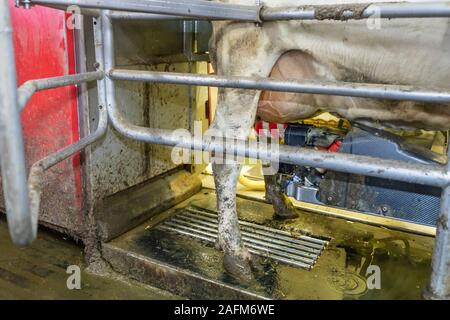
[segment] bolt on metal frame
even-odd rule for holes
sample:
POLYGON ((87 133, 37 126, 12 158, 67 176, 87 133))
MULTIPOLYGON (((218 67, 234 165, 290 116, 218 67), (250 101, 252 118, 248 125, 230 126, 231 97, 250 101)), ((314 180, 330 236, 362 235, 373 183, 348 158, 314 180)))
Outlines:
MULTIPOLYGON (((146 19, 153 20, 171 18, 183 19, 230 20, 260 22, 264 21, 321 19, 342 20, 370 18, 376 12, 380 18, 393 18, 450 17, 450 2, 443 2, 367 4, 366 8, 344 10, 339 15, 323 16, 323 6, 276 8, 236 5, 200 0, 49 0, 26 0, 25 5, 39 4, 62 8, 72 5, 79 5, 85 14, 97 16, 94 26, 96 56, 100 71, 95 75, 81 74, 78 82, 98 80, 100 115, 105 120, 100 122, 97 131, 76 144, 40 161, 33 167, 46 169, 100 138, 106 129, 106 110, 112 125, 119 133, 131 139, 149 143, 187 148, 269 160, 273 158, 269 151, 259 144, 253 144, 248 141, 238 140, 230 147, 225 148, 221 140, 210 136, 198 141, 175 136, 168 130, 140 127, 127 122, 116 107, 114 80, 129 80, 252 89, 351 96, 429 102, 450 102, 450 92, 427 90, 419 90, 404 86, 396 86, 319 82, 278 81, 269 79, 241 77, 225 77, 143 71, 117 70, 114 65, 114 39, 112 23, 114 19, 146 19)), ((282 145, 279 151, 279 161, 299 165, 318 166, 332 170, 440 187, 443 189, 432 267, 431 281, 427 293, 428 298, 446 299, 450 297, 450 166, 413 164, 405 162, 345 154, 336 154, 282 145)), ((16 197, 7 198, 8 216, 11 230, 17 227, 12 235, 17 244, 28 244, 32 239, 34 234, 28 234, 30 227, 26 218, 29 214, 26 205, 24 181, 23 149, 20 132, 17 123, 19 109, 15 87, 7 84, 0 87, 2 106, 0 124, 0 150, 2 157, 2 172, 15 174, 3 174, 3 182, 6 195, 11 195, 13 189, 16 197), (13 119, 6 125, 2 119, 13 119), (15 154, 8 155, 8 150, 14 150, 15 154)), ((15 73, 11 39, 5 31, 10 29, 9 21, 0 19, 0 47, 10 62, 4 78, 11 82, 15 73)), ((59 85, 68 85, 67 79, 58 79, 59 85)), ((3 6, 8 9, 7 0, 0 0, 3 6)), ((37 217, 32 221, 37 225, 37 217)))

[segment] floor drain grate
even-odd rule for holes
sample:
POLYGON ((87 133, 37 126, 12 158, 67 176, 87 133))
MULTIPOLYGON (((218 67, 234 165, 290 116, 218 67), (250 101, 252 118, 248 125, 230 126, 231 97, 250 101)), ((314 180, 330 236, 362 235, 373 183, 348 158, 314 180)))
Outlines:
MULTIPOLYGON (((248 250, 253 254, 269 258, 294 266, 310 270, 314 265, 322 252, 328 244, 328 241, 313 237, 297 234, 291 234, 290 232, 267 227, 252 223, 240 220, 239 222, 243 241, 248 250)), ((218 219, 217 213, 197 208, 189 207, 162 223, 156 228, 200 239, 210 242, 215 242, 217 237, 218 219)))

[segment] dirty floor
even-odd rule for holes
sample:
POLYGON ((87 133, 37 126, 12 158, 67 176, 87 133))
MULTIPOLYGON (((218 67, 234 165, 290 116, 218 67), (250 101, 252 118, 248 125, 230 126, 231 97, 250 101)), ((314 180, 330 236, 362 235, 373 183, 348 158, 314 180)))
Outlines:
POLYGON ((122 279, 116 279, 109 277, 103 277, 90 274, 84 271, 83 247, 75 245, 70 239, 65 239, 60 235, 44 230, 40 230, 38 239, 28 248, 18 248, 13 246, 9 238, 5 217, 0 217, 0 299, 175 299, 179 297, 158 289, 122 279), (69 290, 66 284, 69 274, 66 273, 67 267, 73 265, 79 266, 81 270, 81 290, 69 290))
MULTIPOLYGON (((254 281, 248 284, 233 281, 225 272, 222 267, 223 254, 215 248, 212 243, 160 228, 161 221, 167 218, 201 210, 212 213, 216 208, 214 191, 205 189, 194 196, 175 207, 141 225, 110 242, 106 246, 109 252, 105 257, 112 265, 122 272, 132 272, 134 277, 144 282, 152 279, 151 283, 157 283, 163 287, 171 283, 177 283, 177 287, 168 289, 181 295, 195 298, 233 298, 238 294, 250 294, 273 299, 362 299, 366 300, 379 299, 421 299, 423 291, 429 280, 433 237, 417 235, 298 210, 299 218, 290 220, 273 220, 273 207, 263 202, 237 197, 237 209, 239 218, 243 221, 287 231, 293 235, 305 234, 317 237, 329 239, 329 244, 323 252, 312 270, 307 270, 268 259, 255 258, 257 268, 254 281), (201 279, 209 279, 202 288, 200 285, 201 279), (188 282, 186 274, 194 280, 188 282)), ((205 230, 203 222, 200 227, 189 224, 189 228, 181 229, 192 233, 194 229, 205 230)), ((185 222, 177 225, 188 226, 185 218, 176 218, 185 222)), ((212 233, 208 230, 204 235, 212 233)))

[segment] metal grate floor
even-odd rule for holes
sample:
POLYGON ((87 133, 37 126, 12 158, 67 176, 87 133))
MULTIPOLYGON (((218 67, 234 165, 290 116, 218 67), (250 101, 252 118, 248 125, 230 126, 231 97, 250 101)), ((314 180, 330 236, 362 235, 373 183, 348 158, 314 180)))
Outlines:
MULTIPOLYGON (((320 255, 327 245, 329 241, 317 238, 299 234, 293 234, 289 232, 239 220, 243 243, 248 249, 250 253, 275 260, 289 265, 310 270, 315 264, 320 255)), ((189 207, 157 226, 158 229, 169 231, 214 243, 217 239, 218 219, 217 213, 200 208, 189 207)))

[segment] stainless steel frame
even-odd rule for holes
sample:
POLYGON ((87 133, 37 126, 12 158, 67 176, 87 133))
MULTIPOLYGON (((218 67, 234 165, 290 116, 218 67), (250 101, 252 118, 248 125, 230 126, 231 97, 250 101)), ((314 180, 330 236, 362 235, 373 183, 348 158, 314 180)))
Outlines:
POLYGON ((97 129, 92 133, 76 142, 34 163, 30 169, 28 180, 28 195, 30 203, 30 213, 33 225, 33 234, 36 235, 38 223, 38 219, 42 189, 43 180, 45 171, 87 147, 97 141, 104 136, 107 130, 108 121, 108 117, 106 109, 103 105, 99 105, 99 120, 97 129))
POLYGON ((99 9, 116 10, 110 12, 111 17, 122 19, 146 18, 143 13, 150 14, 147 18, 151 19, 162 19, 154 14, 161 14, 174 17, 188 17, 197 19, 218 20, 234 20, 256 22, 286 20, 337 20, 366 19, 374 16, 382 18, 411 18, 450 17, 450 7, 448 2, 398 3, 382 3, 355 5, 356 4, 319 5, 273 8, 255 5, 241 5, 221 3, 216 1, 196 0, 185 1, 180 0, 61 0, 16 0, 26 6, 37 4, 66 7, 73 5, 88 9, 91 15, 100 15, 99 9), (141 13, 136 16, 133 12, 141 13), (127 11, 132 13, 123 13, 127 11))
POLYGON ((344 5, 340 6, 341 10, 321 10, 333 6, 312 6, 285 8, 261 8, 260 16, 263 21, 292 20, 338 20, 365 19, 375 17, 390 19, 393 18, 413 18, 450 17, 450 7, 448 3, 438 2, 426 2, 422 3, 376 3, 368 6, 364 4, 360 5, 344 5))
POLYGON ((32 0, 32 4, 40 4, 61 5, 66 6, 75 5, 82 8, 103 9, 146 13, 186 16, 197 18, 231 20, 250 21, 259 21, 259 6, 233 5, 214 1, 196 0, 185 1, 183 0, 148 0, 144 1, 140 0, 36 0, 32 0))
POLYGON ((26 181, 26 174, 23 139, 22 136, 16 86, 16 72, 12 36, 12 32, 9 8, 9 2, 6 0, 0 0, 0 59, 2 63, 0 70, 0 78, 2 82, 0 86, 0 159, 3 187, 10 235, 15 244, 23 246, 28 244, 33 240, 32 227, 28 203, 26 181))
POLYGON ((422 90, 407 86, 379 85, 369 84, 316 81, 311 81, 299 82, 294 79, 290 80, 277 80, 254 77, 226 77, 207 75, 144 71, 111 69, 107 72, 107 76, 114 80, 120 80, 141 81, 163 83, 232 88, 237 88, 276 91, 302 93, 345 96, 395 100, 405 100, 422 102, 441 103, 450 103, 450 92, 434 90, 422 90))
POLYGON ((69 75, 58 77, 33 80, 27 81, 16 90, 16 75, 13 46, 11 35, 12 31, 9 13, 9 4, 7 0, 0 0, 0 44, 1 60, 5 62, 5 67, 1 69, 1 78, 3 82, 0 86, 0 154, 3 190, 4 190, 8 224, 12 240, 16 245, 23 246, 30 244, 36 237, 38 224, 38 214, 40 201, 42 178, 44 171, 62 161, 96 141, 106 132, 107 124, 107 115, 105 106, 100 106, 100 120, 97 131, 75 143, 37 162, 31 167, 27 187, 25 162, 23 141, 20 122, 20 113, 25 107, 28 101, 35 92, 43 90, 102 79, 104 75, 102 71, 98 71, 75 75, 69 75))
POLYGON ((35 92, 59 87, 64 86, 83 83, 102 79, 104 75, 102 71, 97 71, 93 72, 89 72, 82 74, 69 75, 58 77, 47 78, 32 80, 27 81, 18 88, 18 102, 20 111, 22 111, 25 107, 30 98, 32 97, 35 92))
MULTIPOLYGON (((122 70, 114 69, 114 54, 113 19, 163 19, 171 17, 177 18, 214 20, 219 19, 257 22, 277 20, 329 19, 336 20, 361 19, 369 18, 376 14, 381 18, 426 18, 450 17, 450 2, 422 3, 394 3, 365 5, 313 6, 290 8, 268 8, 257 6, 241 6, 201 0, 184 1, 180 0, 28 0, 19 2, 27 6, 35 4, 66 7, 73 4, 88 9, 85 13, 101 16, 97 19, 96 36, 96 58, 106 77, 98 82, 99 103, 102 107, 106 101, 107 112, 112 125, 117 131, 128 138, 149 143, 188 148, 270 160, 274 157, 259 144, 253 145, 248 141, 237 141, 232 148, 225 148, 221 140, 213 137, 198 141, 177 137, 167 130, 140 127, 127 122, 117 109, 114 80, 129 80, 212 86, 336 95, 347 95, 361 97, 446 103, 450 102, 450 92, 431 90, 419 90, 407 87, 321 82, 304 83, 240 77, 224 77, 122 70), (325 14, 332 6, 336 9, 334 14, 325 14)), ((436 186, 443 188, 441 211, 438 221, 435 247, 432 266, 433 271, 426 297, 441 299, 450 298, 450 166, 428 166, 368 157, 322 152, 280 145, 279 161, 294 164, 316 166, 332 170, 436 186)), ((9 83, 1 87, 2 119, 10 119, 7 125, 0 120, 0 129, 3 172, 14 172, 3 176, 4 188, 8 197, 7 204, 12 223, 10 228, 17 227, 12 233, 18 244, 26 244, 32 240, 33 234, 29 235, 30 223, 25 219, 28 215, 23 182, 24 172, 22 143, 18 123, 18 109, 15 89, 11 85, 14 73, 11 41, 6 32, 10 26, 1 19, 0 24, 0 49, 0 54, 5 54, 10 64, 4 75, 9 83), (16 154, 2 155, 10 149, 16 154)), ((53 156, 35 167, 44 169, 98 139, 103 133, 106 124, 102 123, 90 139, 80 142, 69 150, 65 149, 57 156, 53 156)), ((87 81, 85 73, 79 81, 87 81)))

